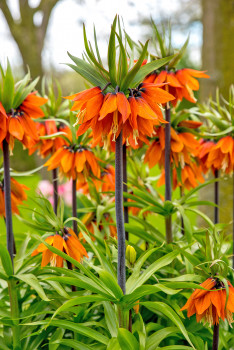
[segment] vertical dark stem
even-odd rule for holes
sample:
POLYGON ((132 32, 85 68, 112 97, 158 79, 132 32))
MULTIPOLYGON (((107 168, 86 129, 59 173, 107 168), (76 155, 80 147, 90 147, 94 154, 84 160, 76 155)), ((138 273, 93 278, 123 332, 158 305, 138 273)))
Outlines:
MULTIPOLYGON (((53 169, 52 170, 52 177, 53 193, 53 206, 54 212, 57 216, 58 199, 58 182, 57 175, 58 177, 57 168, 53 169)), ((56 232, 57 234, 59 233, 57 232, 56 232)))
POLYGON ((218 350, 219 340, 219 324, 215 324, 214 326, 213 333, 213 345, 212 350, 218 350))
MULTIPOLYGON (((127 150, 126 144, 124 144, 123 147, 123 192, 127 193, 127 154, 126 150, 127 150)), ((128 206, 124 207, 124 223, 128 223, 129 222, 128 211, 128 206)), ((127 231, 126 230, 125 235, 126 240, 130 239, 129 238, 129 235, 127 231)), ((127 198, 124 198, 124 203, 126 203, 128 201, 127 198)))
MULTIPOLYGON (((218 350, 219 340, 219 324, 215 324, 214 326, 213 335, 213 345, 212 350, 218 350)), ((216 205, 219 205, 219 183, 217 180, 214 185, 214 201, 216 205)), ((219 208, 217 207, 215 207, 214 212, 214 222, 216 225, 219 221, 219 208)), ((218 179, 219 177, 219 171, 217 170, 215 170, 215 179, 218 179)))
MULTIPOLYGON (((170 110, 170 106, 166 104, 165 111, 165 118, 168 123, 165 126, 165 200, 171 201, 171 184, 170 163, 171 143, 171 125, 170 110)), ((166 233, 167 244, 172 242, 172 225, 171 216, 169 216, 165 218, 166 233)))
MULTIPOLYGON (((123 192, 127 193, 127 151, 126 142, 123 146, 123 192)), ((128 207, 126 206, 124 206, 124 223, 128 223, 129 221, 128 211, 128 207)), ((129 313, 129 325, 128 329, 131 333, 132 331, 132 311, 130 308, 129 313)), ((125 232, 125 239, 128 240, 129 240, 129 234, 126 230, 125 232)), ((128 200, 127 198, 123 198, 125 204, 128 200)))
POLYGON ((53 194, 54 210, 55 214, 57 215, 58 198, 58 179, 57 179, 58 177, 57 168, 56 168, 52 170, 52 174, 53 188, 53 194))
POLYGON ((11 257, 12 263, 13 265, 14 244, 13 228, 12 223, 12 219, 11 198, 11 194, 10 173, 10 165, 9 150, 9 146, 6 140, 3 140, 2 147, 3 147, 3 151, 4 173, 4 185, 5 207, 6 222, 7 242, 7 248, 11 257))
MULTIPOLYGON (((76 179, 73 179, 72 182, 72 213, 73 217, 77 218, 77 208, 76 191, 76 179)), ((78 234, 77 221, 75 220, 73 220, 73 231, 74 231, 77 236, 78 234)))
MULTIPOLYGON (((217 206, 219 205, 219 183, 217 180, 214 184, 214 201, 217 206)), ((216 207, 214 209, 214 222, 216 225, 219 221, 219 209, 220 208, 216 207)), ((218 179, 219 177, 219 171, 217 170, 215 170, 215 179, 218 179)))
POLYGON ((125 295, 125 282, 126 278, 125 263, 125 232, 124 227, 123 204, 123 156, 122 135, 122 131, 118 137, 116 141, 115 148, 115 198, 116 220, 117 231, 118 243, 118 265, 117 267, 118 283, 122 290, 125 295))
MULTIPOLYGON (((182 215, 181 218, 181 232, 183 236, 185 232, 184 231, 184 221, 182 215)), ((180 188, 180 196, 183 197, 184 193, 184 189, 182 185, 180 188)))
POLYGON ((233 270, 234 268, 234 171, 232 176, 233 178, 233 258, 232 256, 233 262, 233 270))
POLYGON ((129 313, 129 322, 128 329, 131 333, 132 331, 132 311, 130 308, 129 313))

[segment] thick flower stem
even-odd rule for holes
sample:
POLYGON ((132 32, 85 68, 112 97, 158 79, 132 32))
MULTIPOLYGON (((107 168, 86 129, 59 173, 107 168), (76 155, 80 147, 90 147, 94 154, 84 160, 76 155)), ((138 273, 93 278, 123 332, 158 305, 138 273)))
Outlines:
MULTIPOLYGON (((214 201, 217 206, 214 209, 214 222, 216 225, 219 221, 219 207, 218 209, 219 202, 219 183, 217 180, 214 185, 214 201)), ((215 179, 218 179, 219 177, 219 171, 217 170, 215 170, 215 179)))
POLYGON ((4 185, 5 207, 6 222, 7 242, 7 248, 11 257, 12 263, 13 265, 14 247, 14 239, 13 232, 12 219, 11 198, 11 194, 10 173, 10 165, 9 150, 9 146, 6 140, 3 140, 2 147, 3 147, 3 151, 4 173, 4 185))
POLYGON ((213 345, 212 350, 218 350, 219 340, 219 324, 215 325, 217 324, 214 325, 213 336, 213 345))
MULTIPOLYGON (((127 193, 127 151, 126 153, 127 149, 126 144, 124 144, 123 147, 123 192, 127 193)), ((124 223, 128 223, 129 221, 128 212, 128 208, 126 205, 124 208, 124 223)), ((130 239, 129 238, 129 235, 127 231, 126 230, 125 235, 126 240, 130 239)), ((124 198, 124 203, 126 203, 127 202, 127 198, 124 198)))
POLYGON ((12 328, 13 340, 13 349, 15 350, 19 350, 21 349, 21 345, 20 332, 21 332, 19 324, 19 312, 18 301, 17 290, 16 281, 12 279, 11 278, 8 282, 8 287, 10 303, 11 311, 11 317, 13 324, 12 328))
MULTIPOLYGON (((185 232, 184 225, 184 220, 182 216, 181 217, 181 233, 183 236, 185 232)), ((180 188, 180 197, 183 197, 184 195, 184 188, 182 185, 180 188)))
MULTIPOLYGON (((165 200, 171 201, 171 183, 170 164, 171 142, 171 124, 170 111, 170 107, 168 103, 165 108, 165 118, 168 123, 165 126, 165 200)), ((171 216, 169 216, 165 218, 166 237, 167 243, 171 243, 173 239, 172 236, 172 223, 171 216)))
POLYGON ((58 179, 57 179, 58 177, 57 168, 56 168, 52 170, 52 174, 53 188, 53 201, 54 211, 57 216, 58 197, 58 179))
MULTIPOLYGON (((77 208, 76 191, 76 179, 73 179, 72 182, 72 215, 75 219, 77 216, 77 208)), ((78 230, 77 221, 75 220, 73 220, 73 231, 74 231, 77 236, 78 234, 78 230)), ((69 262, 67 262, 68 269, 72 270, 73 268, 71 263, 69 262)), ((71 288, 73 292, 76 291, 76 286, 71 285, 71 288)))
MULTIPOLYGON (((77 208, 76 191, 76 179, 73 179, 72 182, 72 213, 73 217, 77 218, 77 208)), ((78 234, 77 221, 75 220, 73 220, 73 231, 74 231, 77 236, 78 234)))
POLYGON ((232 255, 233 268, 234 270, 234 171, 233 173, 233 177, 232 175, 233 179, 233 257, 232 255))
MULTIPOLYGON (((123 192, 127 193, 127 148, 125 143, 123 146, 123 192)), ((128 207, 126 206, 124 206, 124 223, 128 223, 129 221, 128 211, 128 207)), ((131 333, 132 331, 132 312, 133 311, 129 310, 129 316, 128 329, 131 333)), ((129 240, 129 234, 126 230, 125 232, 125 239, 128 240, 129 240)), ((126 198, 124 198, 124 203, 127 203, 128 199, 126 198)))
MULTIPOLYGON (((116 220, 117 231, 118 243, 118 260, 117 269, 118 283, 122 290, 125 295, 126 270, 125 272, 125 232, 124 227, 123 204, 123 156, 122 135, 122 131, 118 137, 116 141, 115 148, 115 198, 116 220)), ((121 325, 123 323, 119 320, 121 325)))

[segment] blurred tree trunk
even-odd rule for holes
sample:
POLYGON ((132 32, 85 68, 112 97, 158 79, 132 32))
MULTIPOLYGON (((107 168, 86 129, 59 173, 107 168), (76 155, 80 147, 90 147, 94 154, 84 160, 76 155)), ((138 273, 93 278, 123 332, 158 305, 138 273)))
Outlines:
MULTIPOLYGON (((207 99, 211 94, 214 99, 217 86, 220 90, 220 91, 224 98, 228 99, 229 89, 230 85, 233 84, 234 58, 234 0, 201 0, 202 4, 203 15, 202 19, 203 25, 203 34, 202 63, 203 68, 207 70, 210 77, 210 79, 201 79, 200 99, 203 101, 207 99)), ((226 181, 222 180, 219 184, 220 188, 220 222, 230 223, 232 219, 232 212, 231 212, 233 196, 232 179, 226 181)), ((201 199, 213 201, 214 199, 214 185, 209 185, 205 191, 201 191, 200 194, 201 199)), ((201 210, 213 219, 213 208, 206 208, 202 207, 201 210)))
POLYGON ((219 87, 221 92, 225 98, 227 98, 229 87, 233 82, 234 60, 234 47, 233 43, 234 37, 234 0, 202 0, 202 4, 203 16, 202 20, 203 24, 203 43, 202 56, 203 66, 208 72, 211 77, 210 79, 203 79, 201 83, 201 91, 200 95, 202 100, 206 99, 211 93, 214 98, 215 91, 217 86, 219 87))
POLYGON ((44 41, 51 13, 53 9, 59 0, 41 0, 38 6, 34 8, 30 7, 28 0, 19 0, 20 18, 16 20, 12 15, 7 0, 0 0, 0 7, 8 25, 11 33, 18 47, 22 57, 25 71, 29 65, 31 74, 33 78, 43 75, 42 58, 42 52, 44 44, 44 41), (40 26, 34 23, 34 16, 37 14, 42 17, 40 26))

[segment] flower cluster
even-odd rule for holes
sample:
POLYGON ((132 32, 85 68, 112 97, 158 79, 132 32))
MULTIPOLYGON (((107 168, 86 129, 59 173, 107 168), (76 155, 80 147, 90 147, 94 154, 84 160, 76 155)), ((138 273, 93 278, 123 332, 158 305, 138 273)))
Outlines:
POLYGON ((142 83, 135 89, 130 89, 130 93, 128 99, 124 93, 118 90, 114 92, 104 94, 100 87, 95 87, 71 96, 67 97, 75 102, 72 108, 74 111, 79 110, 77 117, 77 124, 80 124, 77 134, 78 137, 90 128, 92 128, 94 140, 102 138, 103 139, 107 138, 109 134, 113 135, 113 141, 117 138, 122 129, 124 139, 130 143, 137 143, 137 139, 147 136, 152 136, 154 125, 160 125, 160 123, 165 123, 159 104, 165 103, 174 99, 174 97, 160 88, 163 84, 152 84, 142 83))

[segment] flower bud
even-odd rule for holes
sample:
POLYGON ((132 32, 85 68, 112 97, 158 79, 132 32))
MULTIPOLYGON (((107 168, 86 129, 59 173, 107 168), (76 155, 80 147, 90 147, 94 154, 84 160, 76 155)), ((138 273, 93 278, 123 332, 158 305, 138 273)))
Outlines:
POLYGON ((126 249, 126 257, 130 264, 133 265, 135 263, 136 259, 136 250, 130 245, 128 245, 126 249))

